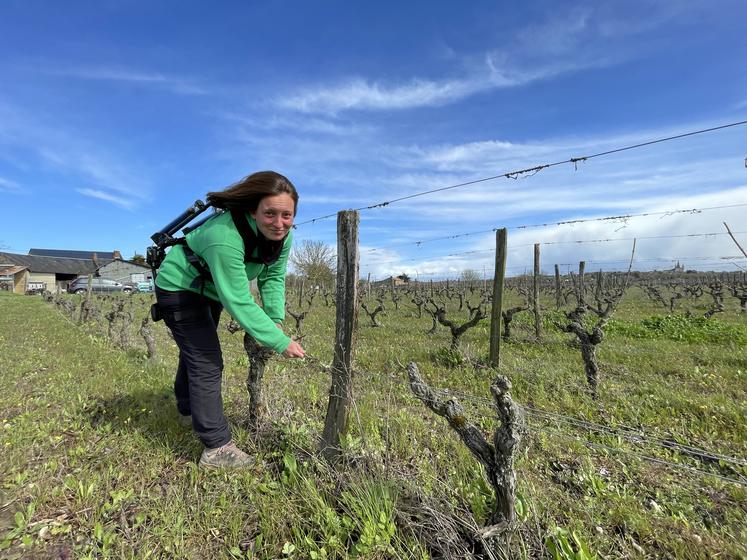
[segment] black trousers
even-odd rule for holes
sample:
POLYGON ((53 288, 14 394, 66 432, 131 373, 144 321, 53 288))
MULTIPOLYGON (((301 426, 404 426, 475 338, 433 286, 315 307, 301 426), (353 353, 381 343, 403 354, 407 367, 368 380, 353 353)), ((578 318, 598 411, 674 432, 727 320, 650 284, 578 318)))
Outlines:
POLYGON ((177 408, 181 415, 192 415, 192 424, 197 435, 205 446, 212 448, 221 446, 229 442, 231 438, 229 426, 224 415, 221 388, 223 360, 217 332, 217 327, 222 307, 220 303, 190 291, 167 291, 156 287, 155 294, 164 321, 170 329, 179 348, 179 362, 174 386, 177 408))

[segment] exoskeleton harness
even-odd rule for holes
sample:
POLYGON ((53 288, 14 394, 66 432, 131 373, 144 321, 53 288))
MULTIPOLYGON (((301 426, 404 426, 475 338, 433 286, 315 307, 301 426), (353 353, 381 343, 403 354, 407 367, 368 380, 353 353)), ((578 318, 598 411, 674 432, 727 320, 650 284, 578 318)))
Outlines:
MULTIPOLYGON (((284 244, 285 238, 279 241, 270 241, 261 234, 256 234, 246 220, 245 213, 239 210, 231 210, 230 212, 235 226, 241 236, 244 243, 244 263, 250 262, 262 264, 269 266, 278 260, 284 244), (258 248, 258 257, 252 256, 255 248, 258 248)), ((205 281, 214 281, 208 268, 187 244, 185 236, 176 240, 176 244, 181 245, 188 261, 199 273, 191 286, 194 290, 199 286, 202 294, 205 281)))
MULTIPOLYGON (((176 238, 172 237, 178 229, 184 226, 209 207, 198 200, 195 204, 160 231, 151 236, 154 245, 148 248, 146 254, 146 259, 152 270, 154 283, 159 268, 165 256, 165 250, 170 246, 181 245, 188 261, 199 273, 190 287, 194 289, 200 289, 200 295, 204 294, 205 281, 213 281, 212 275, 208 267, 188 245, 185 237, 176 238)), ((250 262, 262 264, 269 266, 278 260, 284 246, 285 238, 278 241, 272 241, 263 236, 261 232, 255 233, 248 222, 244 210, 230 209, 233 222, 244 243, 244 263, 250 262), (258 249, 258 257, 253 257, 254 249, 258 249)), ((202 220, 191 227, 186 227, 182 231, 185 235, 199 227, 213 216, 202 220)), ((156 303, 151 307, 151 315, 154 321, 160 320, 160 312, 156 303)))

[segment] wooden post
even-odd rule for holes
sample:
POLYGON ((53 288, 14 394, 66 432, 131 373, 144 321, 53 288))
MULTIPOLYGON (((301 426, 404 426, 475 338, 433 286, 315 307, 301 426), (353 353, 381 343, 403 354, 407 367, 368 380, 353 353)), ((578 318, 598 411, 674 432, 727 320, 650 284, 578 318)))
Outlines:
POLYGON ((554 264, 555 274, 555 280, 556 302, 556 309, 560 310, 561 306, 561 286, 559 266, 558 264, 554 264))
POLYGON ((584 304, 585 298, 584 275, 585 265, 585 261, 580 261, 579 264, 578 274, 579 278, 578 285, 578 305, 580 306, 584 304))
POLYGON ((505 275, 507 244, 507 232, 506 228, 501 228, 496 231, 496 248, 495 267, 493 287, 493 296, 491 314, 490 347, 490 354, 489 358, 491 366, 495 368, 499 368, 500 362, 500 345, 501 325, 503 292, 505 275))
POLYGON ((358 246, 358 236, 359 214, 356 210, 338 211, 337 232, 338 236, 337 255, 336 326, 334 353, 332 365, 332 378, 328 406, 322 438, 321 453, 329 461, 335 460, 341 454, 340 443, 341 437, 347 430, 349 410, 352 397, 352 363, 355 340, 355 330, 357 325, 359 257, 358 246))
POLYGON ((92 305, 91 302, 92 287, 92 283, 93 275, 89 273, 87 281, 87 288, 85 298, 81 304, 80 311, 78 319, 79 325, 87 321, 89 317, 92 305))
POLYGON ((539 294, 540 259, 540 243, 534 243, 534 263, 533 286, 533 304, 536 339, 539 341, 541 337, 541 324, 540 317, 539 294))

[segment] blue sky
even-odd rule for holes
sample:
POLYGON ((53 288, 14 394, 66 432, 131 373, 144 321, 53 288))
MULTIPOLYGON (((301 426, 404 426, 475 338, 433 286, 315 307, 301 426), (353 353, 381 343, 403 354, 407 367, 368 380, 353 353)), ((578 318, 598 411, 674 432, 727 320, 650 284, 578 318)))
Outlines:
MULTIPOLYGON (((290 2, 148 2, 137 0, 66 2, 5 0, 0 6, 0 192, 2 215, 1 250, 24 253, 33 247, 143 253, 151 235, 189 203, 256 170, 274 169, 290 177, 301 193, 297 223, 348 208, 361 207, 457 183, 747 119, 747 42, 743 36, 747 5, 743 0, 587 2, 290 2)), ((457 275, 467 267, 489 275, 493 267, 494 228, 617 215, 747 204, 747 125, 553 168, 515 180, 500 179, 420 197, 361 213, 361 271, 376 278, 406 272, 422 279, 457 275)), ((745 259, 722 259, 740 254, 727 236, 673 237, 723 231, 724 220, 736 231, 747 231, 747 205, 715 210, 527 229, 509 229, 509 272, 522 272, 532 261, 532 243, 543 242, 543 270, 585 259, 596 269, 625 269, 633 236, 641 238, 636 253, 638 269, 667 268, 679 257, 687 267, 734 271, 747 267, 745 259), (612 238, 604 243, 567 243, 612 238)), ((295 238, 336 243, 334 218, 299 226, 295 238)))

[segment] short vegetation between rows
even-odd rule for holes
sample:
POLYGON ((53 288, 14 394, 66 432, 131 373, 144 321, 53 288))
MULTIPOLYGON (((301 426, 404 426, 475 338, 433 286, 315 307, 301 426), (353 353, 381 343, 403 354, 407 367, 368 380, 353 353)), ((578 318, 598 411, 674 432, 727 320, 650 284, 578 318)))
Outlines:
POLYGON ((121 557, 144 558, 616 558, 620 557, 737 558, 745 554, 747 443, 744 421, 747 326, 739 281, 713 277, 698 284, 663 284, 647 278, 597 274, 590 280, 579 274, 542 280, 535 288, 531 277, 507 280, 503 314, 501 370, 491 367, 487 342, 492 289, 480 281, 358 286, 355 360, 334 354, 335 315, 344 297, 327 285, 292 279, 288 288, 288 327, 311 354, 302 364, 276 358, 225 316, 220 328, 226 366, 226 409, 239 442, 260 458, 256 469, 239 473, 203 473, 194 466, 199 445, 178 420, 169 390, 177 351, 166 327, 148 320, 149 295, 48 295, 42 300, 2 295, 2 366, 11 388, 1 399, 3 428, 2 555, 9 558, 121 557), (329 435, 330 401, 343 396, 350 400, 349 417, 335 439, 329 435), (335 385, 335 374, 349 368, 351 386, 335 385))

